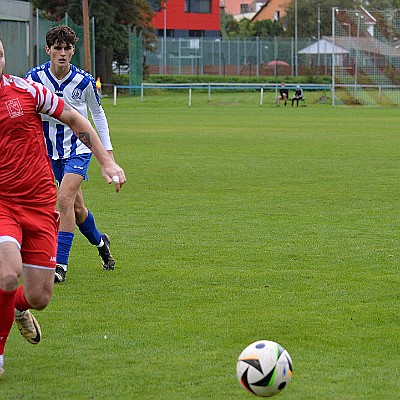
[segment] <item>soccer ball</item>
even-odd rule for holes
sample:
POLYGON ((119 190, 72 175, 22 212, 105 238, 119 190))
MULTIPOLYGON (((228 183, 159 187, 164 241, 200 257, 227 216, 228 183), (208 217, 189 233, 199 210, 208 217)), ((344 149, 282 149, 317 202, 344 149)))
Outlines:
POLYGON ((269 397, 281 392, 291 380, 292 376, 292 361, 290 356, 286 350, 280 345, 272 341, 262 340, 253 343, 246 347, 239 356, 237 363, 237 377, 241 385, 247 390, 256 395, 263 397, 269 397))

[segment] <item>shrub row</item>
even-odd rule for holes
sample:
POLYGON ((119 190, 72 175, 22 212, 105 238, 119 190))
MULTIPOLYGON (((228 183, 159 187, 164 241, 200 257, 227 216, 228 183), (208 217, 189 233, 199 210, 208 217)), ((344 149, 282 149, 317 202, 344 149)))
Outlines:
MULTIPOLYGON (((151 75, 144 81, 148 83, 168 83, 172 84, 185 83, 278 83, 283 81, 289 84, 304 84, 308 83, 317 84, 330 84, 332 80, 330 76, 289 76, 268 77, 264 76, 253 77, 245 76, 230 76, 208 75, 151 75)), ((113 75, 113 84, 129 86, 129 74, 113 75)))

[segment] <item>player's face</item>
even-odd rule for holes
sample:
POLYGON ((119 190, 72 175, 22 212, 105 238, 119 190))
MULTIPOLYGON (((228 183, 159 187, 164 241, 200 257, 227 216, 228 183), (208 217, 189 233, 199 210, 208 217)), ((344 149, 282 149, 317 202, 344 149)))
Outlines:
POLYGON ((63 42, 61 43, 56 43, 50 47, 46 46, 46 51, 50 58, 51 65, 57 68, 64 68, 68 67, 72 57, 75 51, 75 47, 73 45, 63 42))
POLYGON ((5 65, 5 57, 3 44, 0 39, 0 78, 1 80, 1 76, 2 77, 5 65))

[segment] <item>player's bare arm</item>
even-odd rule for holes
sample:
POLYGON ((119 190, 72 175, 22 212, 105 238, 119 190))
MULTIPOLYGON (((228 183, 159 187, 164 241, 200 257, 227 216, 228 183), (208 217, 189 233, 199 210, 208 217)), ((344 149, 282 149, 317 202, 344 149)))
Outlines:
POLYGON ((87 132, 79 132, 75 134, 83 144, 84 143, 90 150, 92 147, 92 146, 90 138, 90 134, 87 132))
POLYGON ((64 109, 59 119, 62 122, 70 127, 75 134, 93 153, 98 160, 100 164, 103 176, 108 183, 115 183, 116 191, 118 192, 123 184, 126 182, 126 178, 123 169, 116 164, 104 147, 100 139, 88 120, 66 103, 64 109))

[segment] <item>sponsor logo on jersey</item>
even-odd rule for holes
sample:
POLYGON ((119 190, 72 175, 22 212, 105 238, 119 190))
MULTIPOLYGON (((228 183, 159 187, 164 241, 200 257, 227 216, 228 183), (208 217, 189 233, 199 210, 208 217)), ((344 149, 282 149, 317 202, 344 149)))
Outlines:
POLYGON ((23 110, 18 98, 16 98, 6 102, 6 104, 9 114, 11 118, 15 118, 19 117, 23 115, 23 110))
POLYGON ((55 93, 58 97, 63 97, 63 91, 61 90, 57 90, 56 88, 55 93))
POLYGON ((81 99, 82 97, 82 90, 80 88, 76 87, 73 91, 72 94, 72 98, 75 99, 81 99))

